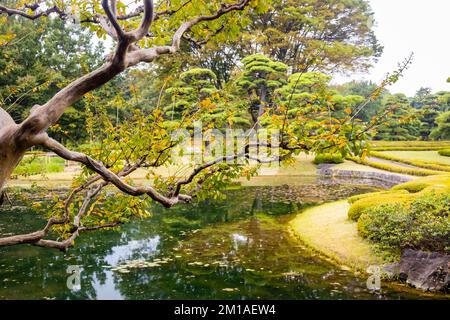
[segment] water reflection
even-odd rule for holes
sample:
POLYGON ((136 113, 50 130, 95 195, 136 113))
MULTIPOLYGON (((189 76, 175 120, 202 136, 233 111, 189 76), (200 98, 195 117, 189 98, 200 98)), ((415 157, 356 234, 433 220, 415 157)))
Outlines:
MULTIPOLYGON (((285 228, 289 214, 318 202, 329 201, 373 190, 373 188, 351 185, 314 184, 266 187, 251 187, 230 191, 228 201, 208 201, 166 210, 158 206, 151 208, 153 215, 151 219, 135 221, 125 226, 119 231, 103 231, 83 235, 74 249, 65 254, 50 250, 28 246, 19 246, 0 249, 0 298, 5 299, 218 299, 295 299, 374 298, 373 294, 365 290, 365 282, 347 271, 339 269, 321 258, 314 255, 289 235, 285 228), (71 291, 66 287, 67 269, 71 265, 78 265, 82 267, 80 291, 71 291)), ((14 226, 16 231, 23 225, 22 221, 34 221, 34 225, 26 225, 27 230, 39 227, 43 221, 32 212, 3 212, 0 218, 0 234, 11 232, 10 225, 14 226)), ((375 298, 397 298, 406 296, 401 292, 387 291, 375 298)))

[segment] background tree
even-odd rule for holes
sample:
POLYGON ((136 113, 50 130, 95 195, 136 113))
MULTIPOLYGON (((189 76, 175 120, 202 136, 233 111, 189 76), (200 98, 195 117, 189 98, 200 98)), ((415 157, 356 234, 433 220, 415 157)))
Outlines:
MULTIPOLYGON (((92 44, 93 34, 76 26, 68 26, 59 19, 40 20, 33 22, 22 19, 11 19, 0 25, 0 34, 14 34, 15 39, 0 48, 0 69, 2 70, 0 80, 0 106, 7 110, 15 120, 19 122, 25 119, 33 105, 49 100, 62 87, 75 78, 91 69, 99 66, 104 52, 102 43, 92 44)), ((76 125, 85 122, 84 110, 85 106, 83 102, 78 102, 69 108, 60 120, 60 128, 64 126, 64 130, 53 130, 55 138, 61 141, 71 140, 76 142, 87 136, 83 126, 76 125)), ((0 17, 4 20, 8 18, 0 17)))
MULTIPOLYGON (((339 94, 346 96, 350 95, 354 95, 364 97, 370 97, 372 93, 376 91, 378 87, 377 84, 370 81, 354 81, 336 86, 335 88, 339 94)), ((380 94, 379 98, 374 101, 369 101, 366 107, 361 110, 356 117, 361 120, 365 122, 369 122, 382 108, 381 102, 384 96, 390 92, 386 90, 380 94)))
POLYGON ((450 93, 443 91, 435 93, 434 94, 430 88, 420 88, 417 92, 415 96, 411 100, 411 106, 414 108, 419 110, 418 115, 418 119, 421 123, 420 132, 420 138, 423 140, 429 140, 431 132, 437 127, 436 120, 440 114, 449 110, 449 103, 450 93))
POLYGON ((195 112, 198 108, 198 104, 207 99, 212 97, 218 90, 215 85, 217 78, 215 74, 209 69, 194 68, 180 74, 180 77, 165 92, 166 99, 171 100, 164 109, 165 114, 169 119, 173 120, 174 118, 181 119, 186 112, 195 112))
POLYGON ((263 113, 265 107, 269 107, 273 102, 273 93, 284 84, 286 83, 287 73, 288 67, 282 63, 274 61, 261 54, 256 54, 245 57, 242 61, 243 67, 242 74, 236 84, 239 89, 248 95, 249 104, 248 108, 254 123, 258 123, 259 119, 263 113))
MULTIPOLYGON (((304 71, 321 71, 327 73, 346 71, 364 71, 382 54, 382 48, 378 43, 373 30, 374 21, 370 6, 366 0, 273 0, 266 3, 268 10, 252 11, 251 15, 245 21, 245 28, 240 34, 238 39, 224 39, 219 47, 213 42, 204 43, 195 39, 186 44, 181 51, 180 66, 184 71, 193 66, 199 66, 210 69, 217 75, 218 87, 230 80, 233 70, 245 56, 261 53, 274 60, 282 62, 288 65, 293 73, 304 71)), ((173 66, 173 62, 165 60, 161 62, 169 68, 173 66)))
POLYGON ((438 140, 449 140, 450 138, 450 112, 445 112, 441 114, 436 118, 436 120, 437 128, 432 131, 431 136, 433 139, 438 140))
POLYGON ((420 123, 417 119, 417 113, 410 105, 409 99, 403 94, 386 95, 382 102, 383 108, 390 108, 392 112, 388 120, 383 125, 378 128, 378 132, 376 138, 377 140, 398 141, 402 141, 415 140, 419 135, 420 127, 420 123))
POLYGON ((359 0, 344 1, 338 0, 313 1, 307 0, 274 0, 270 9, 266 12, 253 17, 248 33, 243 36, 246 41, 242 42, 252 47, 259 47, 269 56, 290 66, 294 73, 303 70, 305 66, 310 66, 316 70, 332 72, 345 69, 350 70, 366 69, 370 64, 371 59, 380 55, 382 51, 371 28, 373 24, 373 14, 367 1, 359 0))
MULTIPOLYGON (((304 73, 296 73, 290 76, 288 83, 276 91, 281 104, 288 106, 289 109, 288 114, 294 116, 301 112, 302 114, 309 113, 313 113, 320 110, 326 105, 326 111, 324 116, 328 118, 332 117, 340 119, 345 118, 357 106, 364 102, 365 98, 358 95, 342 95, 329 85, 332 77, 320 72, 308 72, 304 73)), ((317 120, 321 119, 318 116, 317 120)))

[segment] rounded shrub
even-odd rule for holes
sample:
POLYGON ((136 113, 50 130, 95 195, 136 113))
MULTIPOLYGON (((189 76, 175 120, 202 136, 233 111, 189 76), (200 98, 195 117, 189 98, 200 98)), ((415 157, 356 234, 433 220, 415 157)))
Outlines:
POLYGON ((412 193, 416 193, 421 192, 427 189, 428 190, 434 189, 438 187, 447 188, 445 189, 450 189, 450 175, 441 175, 424 177, 419 179, 415 180, 393 187, 392 190, 406 190, 412 193))
POLYGON ((359 200, 376 196, 386 195, 399 194, 408 194, 410 193, 406 190, 389 190, 387 191, 375 192, 357 195, 348 198, 348 202, 351 204, 352 204, 359 200))
POLYGON ((403 192, 383 193, 378 194, 368 197, 359 199, 353 203, 348 212, 348 217, 350 220, 357 221, 364 212, 369 209, 385 204, 400 203, 404 203, 412 200, 416 196, 413 194, 407 193, 403 192))
POLYGON ((409 203, 393 203, 372 207, 364 211, 358 221, 358 230, 360 235, 376 243, 383 249, 392 250, 396 251, 407 248, 430 251, 447 252, 450 250, 450 193, 442 194, 427 193, 420 196, 409 203))
POLYGON ((439 155, 443 156, 450 157, 450 149, 445 149, 441 150, 439 152, 438 151, 439 155))
POLYGON ((314 160, 314 163, 317 164, 339 164, 344 162, 344 160, 341 154, 337 153, 332 154, 330 153, 326 153, 322 154, 317 154, 314 160))

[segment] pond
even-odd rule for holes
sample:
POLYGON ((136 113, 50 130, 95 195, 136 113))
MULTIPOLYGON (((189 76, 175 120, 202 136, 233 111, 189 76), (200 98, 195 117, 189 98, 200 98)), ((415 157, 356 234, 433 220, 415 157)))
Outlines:
MULTIPOLYGON (((186 206, 181 206, 167 210, 157 206, 148 209, 154 213, 150 219, 138 220, 123 226, 120 230, 106 230, 82 235, 75 247, 66 253, 25 245, 0 249, 0 299, 391 299, 414 298, 413 294, 384 287, 381 292, 373 293, 366 289, 366 280, 347 270, 339 268, 324 258, 313 253, 289 233, 286 227, 288 221, 304 208, 356 194, 371 192, 376 187, 339 181, 284 177, 283 184, 268 186, 248 186, 227 192, 227 201, 207 201, 186 206), (71 266, 79 266, 81 273, 81 289, 68 289, 67 282, 68 276, 67 269, 71 266)), ((0 213, 0 235, 21 231, 29 231, 42 225, 36 214, 30 211, 16 209, 0 213)))

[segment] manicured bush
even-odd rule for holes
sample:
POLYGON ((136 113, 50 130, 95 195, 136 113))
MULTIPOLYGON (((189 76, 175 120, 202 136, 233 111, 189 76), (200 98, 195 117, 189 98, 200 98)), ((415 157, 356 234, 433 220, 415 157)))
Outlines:
POLYGON ((410 193, 406 190, 390 190, 386 191, 376 192, 358 195, 348 198, 348 202, 351 204, 352 204, 359 200, 376 196, 388 195, 397 194, 408 194, 410 193))
POLYGON ((443 149, 443 147, 372 147, 371 150, 376 151, 438 151, 443 149))
POLYGON ((326 153, 324 154, 317 154, 314 160, 314 163, 317 164, 339 164, 344 162, 344 160, 341 154, 338 153, 334 154, 326 153))
POLYGON ((450 149, 443 149, 445 150, 441 150, 437 153, 439 153, 439 155, 443 156, 450 157, 450 149))
POLYGON ((393 192, 389 194, 383 193, 360 199, 354 202, 350 208, 348 212, 348 217, 350 220, 357 221, 363 213, 367 210, 384 204, 401 203, 406 203, 412 200, 417 195, 408 193, 402 192, 393 192))
POLYGON ((373 207, 365 210, 358 220, 358 230, 360 235, 379 245, 381 249, 399 252, 403 249, 408 248, 431 251, 446 252, 450 251, 450 221, 449 217, 450 211, 450 193, 440 194, 428 193, 422 195, 414 200, 409 204, 403 202, 387 204, 373 207))
POLYGON ((381 152, 376 152, 372 151, 371 150, 370 155, 374 157, 391 161, 393 161, 410 165, 427 169, 441 171, 446 172, 450 172, 450 165, 443 164, 443 163, 427 161, 407 159, 402 158, 389 155, 381 152))
POLYGON ((386 148, 406 148, 410 150, 412 148, 421 148, 417 151, 426 150, 433 150, 446 148, 450 148, 450 141, 371 141, 370 144, 372 150, 376 149, 380 150, 386 148))
POLYGON ((450 193, 450 175, 440 175, 438 176, 431 176, 422 178, 415 180, 393 187, 392 190, 405 190, 412 193, 415 193, 427 190, 429 191, 434 190, 449 190, 450 193))

